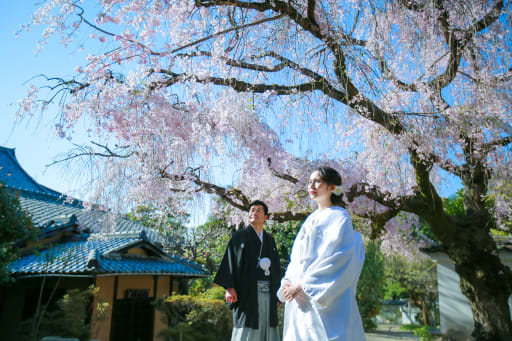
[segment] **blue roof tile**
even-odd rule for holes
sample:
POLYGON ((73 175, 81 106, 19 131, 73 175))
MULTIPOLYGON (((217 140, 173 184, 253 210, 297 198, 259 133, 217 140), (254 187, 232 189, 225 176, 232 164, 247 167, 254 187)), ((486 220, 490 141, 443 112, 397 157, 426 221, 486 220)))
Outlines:
POLYGON ((0 147, 0 182, 4 183, 8 187, 30 191, 59 197, 60 193, 39 184, 31 177, 28 174, 20 165, 15 155, 15 149, 0 147))
POLYGON ((24 171, 16 158, 14 149, 0 147, 0 181, 10 190, 18 194, 21 207, 30 215, 35 225, 40 228, 42 232, 47 232, 67 224, 73 219, 78 226, 91 232, 118 232, 122 233, 146 231, 149 239, 162 244, 165 242, 162 235, 125 218, 124 216, 96 208, 86 208, 83 202, 48 188, 39 184, 24 171))
POLYGON ((142 243, 151 243, 140 237, 125 237, 121 234, 113 237, 108 235, 103 238, 98 238, 98 235, 92 235, 84 240, 59 244, 49 249, 23 256, 9 265, 9 272, 15 277, 25 277, 44 274, 49 275, 80 275, 95 276, 107 274, 157 274, 178 275, 192 277, 202 277, 207 274, 200 266, 177 257, 143 257, 135 255, 123 255, 116 257, 109 257, 108 253, 142 243), (91 254, 96 261, 95 266, 91 268, 91 254))
POLYGON ((144 258, 124 255, 114 260, 111 254, 138 243, 147 243, 158 249, 158 244, 165 244, 165 239, 161 234, 127 219, 122 215, 95 208, 86 208, 83 202, 48 188, 39 184, 23 170, 16 158, 14 149, 0 147, 0 180, 9 190, 18 194, 21 207, 31 216, 32 220, 42 233, 52 232, 67 226, 76 226, 93 234, 84 236, 84 240, 63 243, 35 254, 26 255, 10 263, 9 270, 13 276, 27 276, 53 274, 94 276, 104 274, 123 273, 144 274, 155 273, 199 277, 207 275, 199 265, 180 258, 166 255, 162 250, 159 258, 144 258), (104 232, 115 232, 108 235, 104 232))

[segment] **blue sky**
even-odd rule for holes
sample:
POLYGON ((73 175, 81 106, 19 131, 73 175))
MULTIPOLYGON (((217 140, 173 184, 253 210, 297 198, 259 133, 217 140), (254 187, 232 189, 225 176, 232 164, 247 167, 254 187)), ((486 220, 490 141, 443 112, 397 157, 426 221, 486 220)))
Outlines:
MULTIPOLYGON (((70 173, 58 166, 46 167, 58 154, 69 150, 72 146, 71 142, 57 138, 53 134, 53 124, 50 119, 56 117, 53 112, 43 120, 36 116, 29 120, 25 120, 18 124, 14 124, 16 116, 16 102, 25 96, 28 86, 28 82, 32 77, 44 73, 50 75, 70 75, 75 66, 83 63, 83 57, 63 48, 54 41, 45 47, 41 53, 35 55, 36 42, 41 36, 41 30, 38 28, 30 32, 23 32, 18 39, 13 32, 18 30, 20 25, 30 21, 31 14, 35 8, 35 1, 25 0, 23 1, 0 1, 0 8, 2 18, 0 25, 0 31, 2 42, 2 53, 0 53, 2 82, 0 84, 0 145, 11 148, 16 148, 16 154, 21 164, 28 173, 40 183, 59 191, 69 193, 75 192, 77 185, 71 178, 70 173)), ((78 134, 76 142, 86 140, 86 136, 78 134)))

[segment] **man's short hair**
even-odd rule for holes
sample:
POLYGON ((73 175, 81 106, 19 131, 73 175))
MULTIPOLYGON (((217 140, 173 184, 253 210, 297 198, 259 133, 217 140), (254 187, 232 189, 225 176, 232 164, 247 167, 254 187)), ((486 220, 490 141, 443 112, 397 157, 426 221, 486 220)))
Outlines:
POLYGON ((263 201, 259 200, 255 200, 249 205, 248 210, 249 212, 252 206, 262 206, 264 210, 264 214, 268 216, 268 208, 266 204, 263 201))

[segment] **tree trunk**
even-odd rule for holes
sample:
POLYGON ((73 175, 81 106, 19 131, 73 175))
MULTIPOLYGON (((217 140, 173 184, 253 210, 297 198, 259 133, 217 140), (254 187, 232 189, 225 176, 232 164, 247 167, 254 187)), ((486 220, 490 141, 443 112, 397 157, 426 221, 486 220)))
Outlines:
POLYGON ((423 300, 422 299, 421 304, 422 313, 423 323, 426 327, 427 326, 429 325, 428 310, 426 306, 426 302, 423 300))
MULTIPOLYGON (((480 341, 495 340, 512 340, 512 325, 508 302, 510 291, 503 275, 504 271, 500 269, 504 267, 499 261, 493 261, 486 265, 484 261, 476 265, 476 260, 471 262, 465 262, 461 264, 456 264, 456 270, 460 277, 460 284, 462 293, 468 298, 473 313, 474 329, 472 335, 475 339, 480 341)), ((478 252, 484 258, 490 258, 488 255, 478 252)))
POLYGON ((441 211, 431 214, 427 220, 436 235, 440 240, 445 251, 454 264, 456 273, 460 276, 460 287, 463 294, 467 297, 473 313, 474 329, 472 335, 477 341, 512 341, 512 323, 509 310, 508 299, 512 291, 512 271, 502 263, 498 255, 496 243, 490 233, 489 226, 489 212, 479 212, 475 210, 464 217, 448 217, 441 211))
POLYGON ((427 309, 427 305, 426 301, 422 296, 421 294, 417 293, 410 289, 409 294, 409 299, 413 304, 415 306, 421 309, 422 313, 422 317, 423 323, 426 326, 430 325, 429 324, 429 310, 427 309))
POLYGON ((479 341, 498 341, 512 340, 512 323, 509 310, 508 299, 511 293, 511 270, 502 264, 497 252, 496 243, 484 227, 477 228, 473 225, 469 229, 466 224, 464 233, 459 234, 449 250, 448 254, 455 264, 455 270, 460 277, 460 285, 462 293, 467 297, 473 313, 474 329, 472 336, 479 341))

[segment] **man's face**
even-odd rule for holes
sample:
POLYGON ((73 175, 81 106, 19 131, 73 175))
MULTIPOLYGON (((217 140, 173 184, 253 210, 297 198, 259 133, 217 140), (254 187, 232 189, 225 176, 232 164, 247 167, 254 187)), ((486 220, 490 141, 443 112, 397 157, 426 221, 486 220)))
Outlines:
POLYGON ((264 214, 264 209, 262 205, 254 205, 250 207, 248 219, 250 224, 255 225, 259 225, 264 223, 268 218, 268 216, 264 214))

